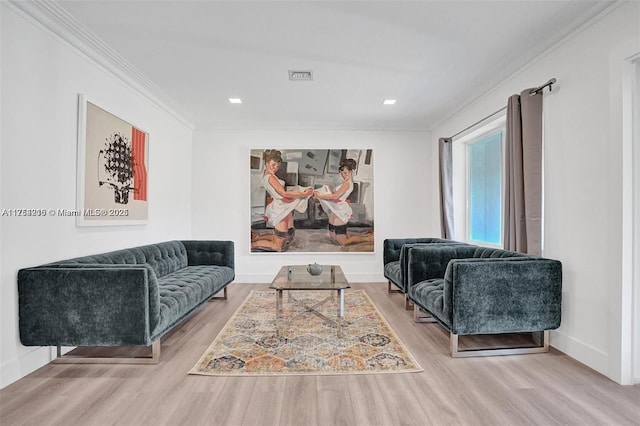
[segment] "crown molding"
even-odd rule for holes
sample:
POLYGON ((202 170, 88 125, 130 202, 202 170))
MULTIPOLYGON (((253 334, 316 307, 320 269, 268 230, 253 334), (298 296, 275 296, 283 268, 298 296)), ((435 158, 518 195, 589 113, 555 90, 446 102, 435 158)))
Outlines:
POLYGON ((16 10, 29 17, 61 39, 80 53, 157 106, 192 129, 194 128, 193 119, 176 101, 135 67, 76 19, 54 0, 10 0, 6 3, 16 10))

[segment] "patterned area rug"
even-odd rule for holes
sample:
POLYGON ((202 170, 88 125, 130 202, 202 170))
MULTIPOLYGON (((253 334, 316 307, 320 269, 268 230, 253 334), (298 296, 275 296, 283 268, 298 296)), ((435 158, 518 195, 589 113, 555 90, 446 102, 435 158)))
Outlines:
POLYGON ((296 291, 291 293, 298 302, 289 300, 285 291, 281 320, 276 321, 275 305, 276 300, 275 291, 261 291, 253 290, 190 372, 190 374, 255 376, 278 375, 319 375, 393 373, 423 371, 384 319, 364 290, 345 290, 345 315, 340 324, 336 323, 337 297, 315 308, 321 315, 306 308, 322 301, 334 291, 296 291))

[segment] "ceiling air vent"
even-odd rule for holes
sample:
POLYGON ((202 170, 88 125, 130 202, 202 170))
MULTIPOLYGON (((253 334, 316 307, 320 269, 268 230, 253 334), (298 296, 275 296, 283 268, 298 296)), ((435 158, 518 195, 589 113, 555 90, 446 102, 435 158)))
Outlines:
POLYGON ((313 79, 313 71, 307 70, 309 71, 290 70, 288 71, 289 75, 289 80, 292 81, 312 81, 313 79))

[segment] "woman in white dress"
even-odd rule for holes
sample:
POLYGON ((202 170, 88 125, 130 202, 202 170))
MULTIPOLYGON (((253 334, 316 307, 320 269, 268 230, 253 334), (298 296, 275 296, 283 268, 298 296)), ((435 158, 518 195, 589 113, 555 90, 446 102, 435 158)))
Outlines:
POLYGON ((277 150, 265 150, 263 154, 265 169, 263 174, 262 183, 272 200, 265 208, 265 217, 268 226, 274 228, 274 234, 266 235, 258 235, 252 232, 252 249, 265 250, 285 251, 293 238, 294 232, 293 209, 301 209, 307 201, 309 197, 313 195, 313 190, 309 188, 302 192, 298 191, 287 191, 284 186, 285 182, 277 178, 276 174, 280 167, 282 162, 281 152, 277 150))
POLYGON ((343 159, 339 164, 339 172, 343 180, 343 182, 335 188, 335 191, 331 191, 328 187, 324 186, 321 191, 314 191, 314 195, 319 201, 322 206, 329 215, 329 231, 332 239, 342 246, 352 244, 367 242, 373 242, 374 238, 373 235, 360 236, 358 235, 348 235, 347 230, 347 223, 351 219, 353 212, 348 200, 349 196, 353 190, 354 186, 353 181, 353 171, 356 167, 356 162, 352 159, 343 159))

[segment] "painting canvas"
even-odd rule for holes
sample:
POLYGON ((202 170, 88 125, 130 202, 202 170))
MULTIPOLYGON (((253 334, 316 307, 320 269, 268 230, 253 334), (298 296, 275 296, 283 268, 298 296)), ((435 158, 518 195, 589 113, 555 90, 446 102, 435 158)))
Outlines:
POLYGON ((374 251, 374 206, 373 151, 369 149, 252 149, 250 153, 251 245, 251 253, 347 252, 369 253, 374 251))
POLYGON ((77 226, 134 225, 146 223, 148 215, 148 150, 149 136, 146 132, 102 108, 84 96, 80 94, 79 107, 77 209, 74 213, 77 226))

